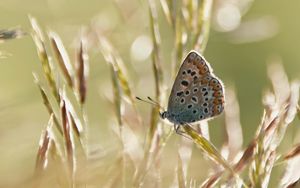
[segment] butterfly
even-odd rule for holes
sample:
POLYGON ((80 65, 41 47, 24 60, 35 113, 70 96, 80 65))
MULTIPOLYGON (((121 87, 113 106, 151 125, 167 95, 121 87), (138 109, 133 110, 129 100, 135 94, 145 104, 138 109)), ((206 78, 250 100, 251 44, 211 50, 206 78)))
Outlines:
POLYGON ((220 114, 224 109, 225 98, 224 97, 224 87, 220 79, 213 74, 212 69, 209 64, 205 59, 205 58, 195 51, 193 50, 188 53, 188 54, 184 60, 178 72, 171 91, 169 98, 167 111, 160 113, 162 119, 167 119, 174 124, 175 131, 178 132, 179 126, 184 124, 191 123, 202 120, 212 118, 220 114))
MULTIPOLYGON (((185 58, 178 72, 171 91, 168 102, 168 106, 166 111, 160 113, 161 119, 167 119, 174 124, 174 128, 177 134, 181 125, 183 125, 196 122, 201 120, 210 119, 222 113, 224 109, 225 100, 224 91, 224 87, 220 79, 213 74, 212 69, 209 64, 205 59, 205 58, 198 53, 192 49, 185 58)), ((147 98, 155 104, 159 105, 149 97, 147 98)))

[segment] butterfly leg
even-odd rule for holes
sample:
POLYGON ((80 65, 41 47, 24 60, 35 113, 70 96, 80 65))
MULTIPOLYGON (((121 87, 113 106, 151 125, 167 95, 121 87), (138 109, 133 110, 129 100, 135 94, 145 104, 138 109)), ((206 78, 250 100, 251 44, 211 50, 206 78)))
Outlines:
POLYGON ((174 128, 175 132, 181 136, 182 136, 188 139, 194 141, 192 139, 184 134, 185 132, 181 130, 180 131, 180 126, 186 126, 184 125, 179 125, 181 124, 177 125, 179 124, 174 124, 174 128))
POLYGON ((185 133, 185 132, 181 130, 180 131, 180 126, 182 125, 178 124, 174 124, 174 129, 177 134, 182 136, 186 138, 191 140, 191 138, 190 138, 183 134, 185 133))
POLYGON ((180 125, 176 124, 174 124, 174 129, 177 134, 180 134, 180 130, 178 129, 180 129, 180 125))

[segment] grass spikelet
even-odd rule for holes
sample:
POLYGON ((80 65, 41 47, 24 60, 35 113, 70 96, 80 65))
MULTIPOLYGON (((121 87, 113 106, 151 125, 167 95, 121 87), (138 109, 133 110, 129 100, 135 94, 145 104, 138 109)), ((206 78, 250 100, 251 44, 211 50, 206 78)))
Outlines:
POLYGON ((123 92, 124 92, 125 96, 128 97, 128 98, 132 104, 135 104, 135 98, 132 93, 131 88, 131 87, 128 80, 126 67, 124 65, 123 60, 119 56, 117 53, 117 51, 112 45, 105 37, 101 36, 101 34, 97 34, 98 37, 100 50, 106 62, 111 65, 116 73, 118 81, 119 82, 123 92))
POLYGON ((69 114, 70 114, 70 119, 73 119, 76 127, 76 131, 74 132, 78 132, 80 137, 78 138, 80 139, 82 144, 85 145, 85 142, 84 144, 87 135, 85 134, 87 129, 86 121, 84 117, 85 115, 81 108, 81 105, 78 101, 76 97, 76 94, 74 90, 68 87, 64 87, 62 90, 62 96, 64 97, 64 101, 69 114))
MULTIPOLYGON (((155 105, 156 106, 152 106, 150 118, 150 122, 149 129, 146 139, 146 143, 144 149, 144 157, 139 166, 134 176, 133 183, 134 186, 140 186, 143 182, 146 174, 153 163, 158 167, 160 166, 159 161, 160 153, 162 148, 160 144, 161 138, 161 134, 158 130, 160 129, 159 124, 159 113, 160 107, 155 105)), ((152 62, 152 67, 154 75, 155 97, 155 101, 161 104, 161 100, 162 90, 161 90, 163 79, 163 74, 161 64, 160 44, 161 42, 157 17, 157 13, 156 6, 154 1, 148 1, 149 8, 150 28, 152 38, 153 50, 151 54, 152 62)), ((160 172, 157 172, 156 178, 160 172)))
POLYGON ((253 155, 255 150, 257 146, 257 144, 256 140, 253 140, 245 150, 242 156, 239 160, 234 166, 233 168, 235 172, 241 172, 253 159, 253 155))
POLYGON ((53 110, 52 105, 51 105, 47 95, 45 91, 42 87, 40 81, 39 83, 39 79, 36 74, 33 74, 34 78, 34 80, 36 84, 37 85, 42 97, 43 101, 44 104, 50 116, 51 115, 53 114, 53 120, 55 124, 56 127, 61 134, 62 136, 63 132, 62 129, 60 125, 61 125, 58 118, 56 118, 60 116, 53 110))
POLYGON ((220 171, 211 176, 206 180, 204 181, 200 187, 203 188, 209 188, 214 187, 217 182, 219 181, 221 176, 222 176, 223 172, 224 171, 220 171))
POLYGON ((287 128, 294 118, 296 116, 297 106, 299 98, 299 84, 296 82, 289 84, 287 77, 281 65, 273 65, 269 67, 269 75, 273 85, 274 91, 274 97, 268 97, 270 98, 274 98, 277 100, 269 100, 266 106, 266 110, 267 112, 262 124, 263 124, 259 132, 258 137, 257 147, 254 154, 254 159, 250 172, 251 182, 253 186, 259 186, 266 187, 269 182, 270 174, 274 165, 276 158, 276 151, 284 136, 287 128), (283 90, 284 87, 288 90, 283 90))
MULTIPOLYGON (((137 123, 139 124, 143 124, 143 122, 137 110, 136 103, 136 98, 133 94, 131 87, 130 81, 127 75, 127 70, 122 59, 118 54, 117 51, 106 38, 101 35, 101 34, 97 33, 97 34, 99 45, 100 50, 106 62, 111 68, 111 73, 115 74, 114 77, 116 78, 112 78, 113 82, 113 85, 117 84, 119 88, 118 89, 120 93, 121 98, 120 99, 120 106, 123 101, 121 99, 125 98, 127 103, 128 101, 135 113, 134 119, 135 118, 137 123)), ((119 106, 118 102, 114 104, 119 106)), ((116 116, 120 117, 119 115, 116 116)), ((115 88, 114 91, 115 93, 115 88)))
MULTIPOLYGON (((225 129, 221 126, 217 129, 224 130, 224 138, 218 139, 205 120, 192 125, 180 125, 180 134, 175 134, 173 126, 158 118, 167 100, 166 94, 171 88, 171 82, 163 76, 170 75, 176 72, 185 53, 193 49, 204 54, 209 37, 213 0, 190 0, 178 1, 160 0, 161 9, 157 8, 156 1, 148 0, 145 8, 148 12, 148 24, 149 36, 152 41, 152 50, 144 61, 151 63, 153 74, 153 92, 148 102, 153 104, 148 114, 142 116, 136 104, 136 93, 143 88, 133 88, 138 79, 132 80, 126 63, 131 60, 126 51, 122 51, 123 46, 132 39, 144 38, 143 45, 149 45, 149 39, 142 34, 138 37, 134 36, 138 30, 126 36, 128 40, 119 40, 125 33, 117 26, 113 25, 106 28, 88 28, 87 32, 76 41, 75 58, 69 55, 60 38, 54 31, 49 31, 45 36, 34 18, 30 17, 32 28, 32 35, 42 66, 43 77, 34 74, 34 79, 50 118, 46 128, 42 133, 37 155, 34 179, 31 187, 181 187, 268 187, 274 183, 273 176, 283 169, 282 178, 277 180, 281 187, 294 187, 299 184, 300 146, 296 145, 284 156, 281 152, 281 144, 299 111, 299 81, 290 82, 278 58, 272 58, 267 72, 273 88, 264 93, 262 119, 248 145, 244 147, 238 99, 233 88, 227 87, 224 115, 217 118, 224 118, 225 129), (89 49, 94 49, 102 54, 107 65, 105 70, 110 71, 110 84, 112 91, 107 109, 104 114, 109 119, 108 132, 94 120, 88 121, 88 109, 90 102, 87 93, 89 66, 88 57, 89 49), (172 63, 164 63, 162 56, 166 50, 172 58, 172 63), (100 144, 96 131, 103 130, 100 144), (166 20, 160 19, 163 14, 169 24, 161 25, 166 20), (93 132, 92 137, 88 137, 88 132, 93 132), (50 42, 49 51, 46 45, 50 42), (280 165, 284 168, 273 168, 280 165), (200 154, 205 154, 204 160, 200 154), (88 126, 93 126, 91 131, 88 126)), ((131 4, 127 4, 130 9, 117 2, 122 21, 130 26, 137 20, 144 19, 135 17, 140 11, 133 12, 132 17, 128 14, 132 9, 131 4)), ((136 64, 133 57, 133 67, 139 70, 144 64, 136 64)), ((296 139, 291 137, 293 143, 299 143, 296 139)), ((149 81, 147 76, 141 79, 149 81)), ((132 47, 137 40, 133 40, 132 47)), ((146 87, 152 84, 147 83, 146 87)))
MULTIPOLYGON (((64 47, 58 35, 54 32, 49 32, 48 34, 54 56, 55 56, 61 72, 55 72, 59 69, 53 69, 54 65, 49 60, 51 56, 47 54, 46 49, 45 40, 41 30, 35 19, 30 17, 33 30, 32 36, 37 47, 39 57, 43 67, 45 77, 47 81, 47 85, 42 84, 42 80, 35 74, 34 75, 35 81, 39 89, 43 99, 43 101, 57 129, 51 128, 51 136, 49 142, 51 151, 48 158, 51 159, 51 166, 48 171, 51 175, 52 171, 59 170, 59 174, 53 174, 57 179, 61 187, 78 186, 82 186, 82 181, 86 179, 84 172, 86 168, 87 132, 85 113, 84 109, 82 107, 86 94, 86 84, 87 70, 84 75, 84 81, 81 77, 81 87, 85 86, 85 91, 82 90, 77 92, 77 88, 75 88, 74 82, 77 78, 74 72, 74 68, 64 47), (59 84, 62 79, 65 78, 66 82, 59 84)), ((81 61, 84 65, 78 70, 84 72, 87 68, 86 55, 83 49, 76 54, 81 57, 81 61)), ((43 178, 40 183, 49 181, 43 178)))
POLYGON ((37 48, 38 55, 42 64, 43 70, 44 70, 44 74, 52 91, 52 92, 58 102, 60 100, 59 95, 54 77, 49 60, 44 41, 44 37, 40 28, 36 21, 33 17, 29 17, 33 29, 32 36, 32 37, 34 41, 37 48))
POLYGON ((74 70, 70 62, 70 60, 62 42, 58 35, 54 32, 52 31, 48 33, 52 47, 52 49, 59 65, 67 82, 67 84, 71 87, 73 86, 73 82, 72 77, 74 75, 73 70, 74 70))
POLYGON ((300 153, 300 144, 298 144, 294 146, 291 150, 292 151, 290 151, 284 156, 284 160, 288 160, 299 155, 300 153))
POLYGON ((239 117, 240 117, 239 111, 239 107, 237 99, 234 91, 232 88, 228 87, 226 90, 226 102, 225 109, 224 114, 225 112, 225 118, 226 138, 227 140, 225 144, 228 149, 228 155, 227 159, 231 161, 237 155, 241 148, 243 143, 243 138, 241 126, 239 117))
POLYGON ((71 138, 71 127, 68 116, 68 112, 66 108, 65 102, 63 99, 61 102, 61 112, 62 122, 64 137, 66 148, 66 153, 69 166, 70 170, 71 175, 72 174, 74 170, 74 163, 73 152, 74 154, 73 148, 73 144, 71 138))
POLYGON ((208 41, 210 29, 210 25, 211 13, 212 5, 213 1, 211 0, 202 0, 198 8, 198 13, 197 11, 198 18, 196 26, 195 37, 193 44, 194 49, 202 53, 203 53, 206 47, 208 41))
MULTIPOLYGON (((153 50, 151 54, 152 60, 152 67, 154 75, 155 96, 155 100, 159 103, 161 103, 161 90, 163 79, 163 74, 161 64, 161 57, 160 46, 161 42, 159 29, 156 6, 154 2, 155 1, 148 1, 149 7, 150 28, 151 32, 153 46, 153 50)), ((159 111, 160 110, 158 106, 153 106, 152 109, 151 113, 150 130, 149 128, 147 147, 150 147, 149 143, 151 143, 157 127, 159 111)))
POLYGON ((299 186, 300 174, 299 168, 300 164, 300 144, 298 144, 294 146, 283 158, 286 162, 285 170, 282 177, 280 181, 280 186, 283 187, 295 187, 299 186))
POLYGON ((49 120, 48 124, 46 128, 42 133, 40 140, 37 156, 36 161, 36 174, 38 174, 46 167, 47 163, 47 153, 49 152, 50 140, 49 131, 51 127, 53 124, 53 116, 52 114, 49 120))
POLYGON ((84 46, 84 41, 82 40, 81 39, 80 44, 77 54, 77 62, 76 66, 77 78, 78 85, 77 83, 77 89, 80 97, 80 103, 82 104, 85 102, 86 98, 87 82, 86 78, 87 76, 86 74, 88 67, 86 50, 84 46))
POLYGON ((26 35, 27 33, 20 28, 11 28, 9 29, 1 29, 0 32, 0 43, 2 43, 8 40, 21 38, 22 37, 26 35))

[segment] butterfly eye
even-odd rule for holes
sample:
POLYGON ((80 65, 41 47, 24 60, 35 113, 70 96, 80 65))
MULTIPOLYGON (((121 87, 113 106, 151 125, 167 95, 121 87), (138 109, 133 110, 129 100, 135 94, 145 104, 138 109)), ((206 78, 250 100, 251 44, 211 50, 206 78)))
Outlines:
POLYGON ((190 104, 188 105, 188 109, 192 108, 192 106, 194 105, 190 104))
POLYGON ((191 72, 190 68, 189 70, 188 68, 187 73, 190 74, 191 72))
POLYGON ((186 73, 186 71, 184 71, 183 70, 182 75, 185 75, 186 73))
POLYGON ((198 92, 198 88, 194 88, 193 91, 194 93, 198 92))
POLYGON ((199 118, 202 119, 205 117, 202 115, 200 115, 199 118))
POLYGON ((164 119, 166 118, 167 112, 166 111, 161 113, 160 114, 161 118, 164 119))
POLYGON ((196 114, 197 112, 197 110, 193 110, 193 113, 196 114))
POLYGON ((204 102, 206 103, 203 103, 203 106, 206 107, 208 106, 208 103, 204 102))
POLYGON ((199 78, 196 76, 193 77, 194 81, 195 81, 199 78))
POLYGON ((194 71, 192 73, 191 71, 191 76, 193 76, 197 73, 194 71))

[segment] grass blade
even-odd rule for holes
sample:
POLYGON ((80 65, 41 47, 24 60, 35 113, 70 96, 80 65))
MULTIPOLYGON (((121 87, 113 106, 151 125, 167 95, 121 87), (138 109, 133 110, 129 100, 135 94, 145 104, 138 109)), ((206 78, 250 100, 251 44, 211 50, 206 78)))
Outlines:
MULTIPOLYGON (((161 88, 163 80, 163 74, 161 64, 160 44, 161 42, 159 28, 157 14, 156 6, 154 2, 155 1, 148 1, 149 7, 150 28, 151 32, 153 46, 153 50, 151 55, 152 57, 152 66, 154 75, 155 85, 155 99, 159 104, 161 101, 160 97, 161 95, 161 88)), ((155 133, 155 131, 157 127, 159 111, 159 107, 157 106, 153 106, 152 108, 151 115, 151 119, 149 132, 148 137, 148 144, 152 143, 152 140, 155 133)))
POLYGON ((172 74, 175 79, 176 74, 178 71, 181 64, 182 59, 183 47, 183 31, 182 20, 182 16, 180 10, 178 10, 177 17, 176 16, 175 34, 175 59, 173 63, 173 74, 172 74))
POLYGON ((119 127, 120 129, 120 133, 121 131, 122 133, 121 128, 123 125, 122 117, 121 112, 121 97, 120 88, 118 80, 117 72, 115 71, 113 66, 110 67, 111 73, 112 84, 113 86, 114 100, 113 104, 115 105, 115 111, 118 122, 119 127))
POLYGON ((196 29, 195 40, 193 43, 194 49, 200 52, 201 53, 203 53, 206 47, 208 41, 210 29, 211 12, 213 1, 214 0, 202 0, 200 6, 198 10, 198 20, 196 29))
POLYGON ((187 125, 186 125, 182 127, 185 131, 191 138, 198 147, 211 159, 218 164, 219 164, 224 167, 223 168, 228 170, 230 173, 235 174, 233 170, 230 166, 218 151, 212 143, 211 143, 201 135, 197 133, 194 129, 187 125))
POLYGON ((166 0, 160 0, 160 3, 164 13, 169 24, 172 26, 174 25, 171 13, 170 12, 170 8, 166 0))

